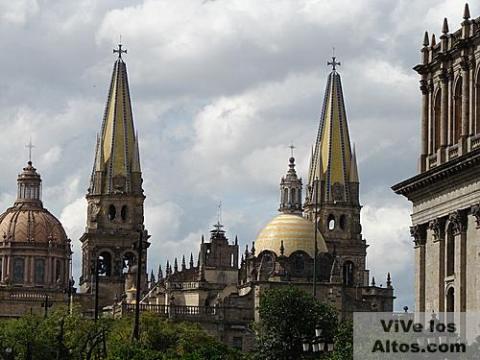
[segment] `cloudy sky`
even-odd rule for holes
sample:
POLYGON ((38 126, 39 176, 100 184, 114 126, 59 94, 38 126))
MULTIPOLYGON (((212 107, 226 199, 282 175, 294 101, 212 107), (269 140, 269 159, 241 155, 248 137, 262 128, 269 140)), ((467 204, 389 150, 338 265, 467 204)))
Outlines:
MULTIPOLYGON (((0 120, 2 139, 0 143, 0 204, 3 209, 13 204, 16 188, 16 176, 27 160, 25 145, 31 136, 35 145, 33 161, 44 179, 43 199, 46 206, 60 218, 74 243, 76 276, 80 266, 79 238, 85 226, 86 203, 84 198, 92 165, 95 137, 99 130, 114 57, 111 50, 121 38, 128 50, 127 61, 137 130, 140 135, 144 181, 146 224, 152 236, 148 268, 155 268, 167 259, 197 251, 201 234, 207 234, 216 220, 218 201, 223 203, 223 220, 230 239, 237 234, 242 247, 253 240, 263 225, 277 213, 279 179, 286 172, 291 140, 296 146, 297 170, 306 178, 309 150, 315 138, 328 68, 326 64, 335 45, 343 82, 352 141, 356 144, 361 182, 362 220, 365 237, 370 245, 367 263, 378 284, 384 283, 387 271, 391 271, 397 294, 396 308, 413 304, 413 251, 409 231, 409 203, 391 192, 390 185, 415 174, 419 140, 419 113, 420 95, 417 75, 410 69, 419 61, 419 50, 424 31, 439 33, 443 17, 449 17, 451 30, 459 27, 464 2, 448 0, 397 1, 379 0, 169 0, 128 1, 124 0, 18 0, 0 2, 0 120)), ((472 15, 478 15, 476 4, 471 4, 472 15)))

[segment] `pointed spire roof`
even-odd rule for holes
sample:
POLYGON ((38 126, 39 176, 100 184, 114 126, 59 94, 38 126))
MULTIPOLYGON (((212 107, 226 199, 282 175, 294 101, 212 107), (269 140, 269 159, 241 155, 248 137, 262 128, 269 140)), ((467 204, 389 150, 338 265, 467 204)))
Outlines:
POLYGON ((446 17, 445 17, 443 22, 442 31, 443 34, 447 34, 449 31, 448 21, 446 17))
MULTIPOLYGON (((352 153, 340 74, 336 71, 336 66, 340 65, 333 57, 333 61, 328 64, 333 67, 328 77, 319 128, 309 174, 308 184, 311 189, 315 188, 314 183, 317 178, 324 183, 324 187, 319 191, 324 198, 318 201, 344 201, 348 200, 348 188, 347 184, 352 181, 352 176, 351 172, 352 168, 352 153)), ((311 191, 306 200, 313 204, 313 191, 311 191)))
POLYGON ((466 3, 464 9, 464 13, 463 18, 466 20, 470 19, 470 14, 469 5, 470 4, 466 3))
POLYGON ((424 47, 428 47, 429 45, 429 38, 428 31, 425 31, 424 37, 423 44, 424 47))
POLYGON ((105 172, 102 183, 97 185, 95 181, 91 182, 97 186, 101 186, 101 189, 90 189, 96 193, 111 193, 119 190, 123 192, 132 192, 132 180, 131 176, 132 172, 140 172, 140 160, 138 148, 138 138, 135 131, 129 86, 126 64, 121 56, 126 51, 121 49, 121 45, 119 45, 119 50, 114 51, 120 54, 114 64, 107 101, 105 108, 100 137, 97 140, 94 168, 94 177, 96 172, 105 172))

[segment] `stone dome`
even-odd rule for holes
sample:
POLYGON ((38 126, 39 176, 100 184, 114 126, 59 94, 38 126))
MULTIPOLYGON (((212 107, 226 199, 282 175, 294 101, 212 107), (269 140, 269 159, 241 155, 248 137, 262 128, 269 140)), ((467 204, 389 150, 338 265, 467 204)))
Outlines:
MULTIPOLYGON (((282 213, 269 222, 260 232, 256 239, 255 246, 256 255, 266 250, 271 251, 280 256, 280 250, 283 240, 284 254, 287 257, 296 251, 303 251, 313 258, 314 257, 315 241, 314 224, 299 215, 282 213)), ((324 253, 328 252, 326 244, 323 236, 317 229, 317 239, 318 253, 324 253)))
POLYGON ((68 240, 64 229, 59 220, 47 210, 42 207, 33 207, 26 204, 18 204, 10 208, 0 215, 0 235, 4 241, 46 243, 51 242, 63 244, 68 240))

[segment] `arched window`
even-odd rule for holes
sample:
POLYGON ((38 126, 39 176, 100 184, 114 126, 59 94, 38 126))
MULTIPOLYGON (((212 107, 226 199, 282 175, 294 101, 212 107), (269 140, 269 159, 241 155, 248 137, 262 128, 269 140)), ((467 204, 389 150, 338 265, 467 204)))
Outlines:
POLYGON ((450 142, 454 144, 458 143, 460 136, 461 132, 462 114, 462 82, 463 82, 461 77, 459 77, 456 84, 454 95, 454 117, 453 122, 451 125, 451 135, 450 142))
POLYGON ((345 214, 340 216, 339 225, 342 230, 345 230, 346 226, 346 222, 347 222, 345 214))
POLYGON ((123 261, 123 266, 122 264, 123 270, 122 268, 123 273, 126 273, 130 267, 134 265, 136 263, 135 258, 135 254, 132 252, 126 252, 123 256, 122 263, 123 261))
POLYGON ((449 312, 454 312, 455 306, 455 295, 454 288, 452 287, 450 287, 447 292, 446 300, 446 311, 449 312))
POLYGON ((127 217, 127 206, 125 205, 123 205, 121 209, 121 217, 122 221, 126 221, 127 217))
POLYGON ((13 261, 13 282, 17 284, 21 284, 24 282, 25 266, 25 262, 24 258, 16 257, 13 261))
POLYGON ((335 228, 335 218, 333 214, 330 214, 327 219, 328 229, 330 230, 334 230, 335 228))
POLYGON ((105 251, 101 253, 100 254, 98 258, 98 267, 99 275, 102 276, 111 276, 112 272, 112 260, 111 255, 109 252, 105 251))
POLYGON ((353 262, 349 261, 346 261, 343 266, 343 281, 344 285, 349 286, 353 286, 354 284, 354 266, 353 262))
POLYGON ((284 204, 288 203, 288 190, 289 189, 285 188, 283 194, 283 199, 282 203, 284 204))
POLYGON ((112 203, 109 207, 108 216, 109 220, 114 220, 116 216, 116 209, 114 205, 112 203))
POLYGON ((39 258, 35 259, 34 279, 35 284, 44 284, 45 280, 45 259, 42 259, 39 258))
POLYGON ((446 254, 447 258, 446 265, 447 271, 446 275, 449 276, 454 274, 455 272, 455 241, 454 236, 452 232, 452 226, 449 226, 447 232, 446 241, 447 239, 446 250, 446 254))
POLYGON ((291 194, 290 203, 292 203, 292 205, 295 203, 296 199, 296 189, 292 188, 291 190, 291 194))
POLYGON ((441 138, 441 90, 439 90, 436 95, 435 98, 434 102, 433 127, 432 136, 433 142, 432 146, 434 152, 435 151, 440 148, 441 138))

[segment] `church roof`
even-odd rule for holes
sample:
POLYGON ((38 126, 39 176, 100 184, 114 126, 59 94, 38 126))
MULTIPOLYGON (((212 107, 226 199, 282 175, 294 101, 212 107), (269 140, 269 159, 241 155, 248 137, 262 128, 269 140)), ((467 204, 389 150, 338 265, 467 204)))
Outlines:
MULTIPOLYGON (((321 192, 325 198, 318 200, 330 201, 334 200, 333 191, 343 191, 342 199, 348 199, 348 191, 346 185, 350 182, 358 182, 358 175, 355 156, 353 155, 350 140, 346 113, 340 74, 336 71, 336 65, 340 64, 336 62, 335 56, 330 64, 334 67, 328 76, 318 134, 311 160, 308 178, 308 183, 313 189, 316 178, 324 182, 324 188, 321 192)), ((310 194, 313 196, 313 190, 310 194)))
POLYGON ((94 172, 104 172, 106 176, 103 181, 101 193, 110 193, 114 191, 118 181, 125 182, 124 190, 127 192, 131 191, 131 172, 141 172, 138 145, 138 139, 135 132, 126 64, 121 55, 126 51, 121 49, 121 45, 119 45, 119 50, 114 50, 120 54, 114 64, 107 101, 105 108, 102 126, 101 133, 97 140, 95 155, 94 172))
MULTIPOLYGON (((314 224, 304 218, 300 215, 282 213, 270 221, 260 232, 255 242, 256 253, 259 254, 264 251, 270 251, 276 254, 277 256, 281 254, 281 249, 283 246, 283 255, 288 256, 297 251, 303 251, 313 258, 315 253, 315 235, 314 224)), ((319 253, 323 253, 328 252, 324 238, 321 233, 317 229, 317 244, 319 253)))

